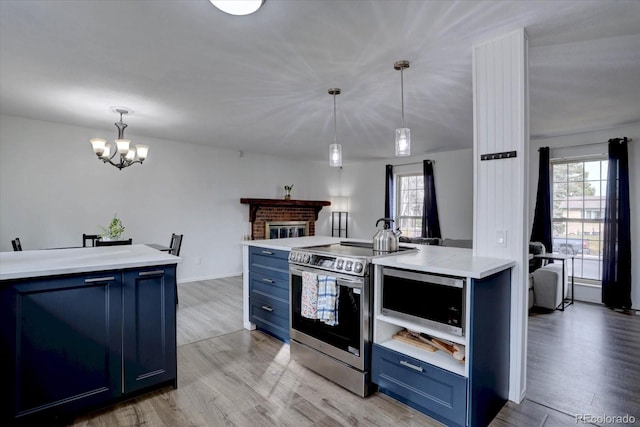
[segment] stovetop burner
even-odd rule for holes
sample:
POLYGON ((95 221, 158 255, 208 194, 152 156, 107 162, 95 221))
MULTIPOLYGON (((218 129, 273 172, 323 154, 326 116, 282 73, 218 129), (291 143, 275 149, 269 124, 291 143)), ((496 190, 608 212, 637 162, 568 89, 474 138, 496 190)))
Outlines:
POLYGON ((350 242, 344 241, 339 243, 334 244, 314 246, 294 249, 290 252, 289 262, 293 264, 302 265, 345 274, 352 274, 362 276, 368 274, 369 266, 372 258, 376 257, 394 255, 418 250, 408 246, 399 246, 399 250, 395 252, 378 252, 373 250, 373 244, 370 242, 350 242))

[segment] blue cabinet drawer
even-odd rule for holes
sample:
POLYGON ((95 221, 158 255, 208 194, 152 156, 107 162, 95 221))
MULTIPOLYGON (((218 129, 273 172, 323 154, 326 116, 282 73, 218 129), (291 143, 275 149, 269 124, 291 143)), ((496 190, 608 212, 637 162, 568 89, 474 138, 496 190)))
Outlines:
POLYGON ((289 251, 278 250, 256 247, 249 247, 249 271, 267 275, 271 277, 280 277, 288 280, 289 271, 288 260, 289 251))
POLYGON ((249 272, 250 285, 250 291, 259 294, 276 298, 287 304, 289 303, 289 277, 285 278, 254 272, 249 272))
POLYGON ((378 345, 374 343, 372 358, 372 379, 379 387, 381 391, 450 426, 464 426, 466 422, 466 410, 467 382, 466 378, 378 345))
POLYGON ((270 333, 284 341, 289 341, 289 305, 277 299, 268 297, 251 290, 249 302, 249 315, 250 321, 254 323, 258 327, 270 333))

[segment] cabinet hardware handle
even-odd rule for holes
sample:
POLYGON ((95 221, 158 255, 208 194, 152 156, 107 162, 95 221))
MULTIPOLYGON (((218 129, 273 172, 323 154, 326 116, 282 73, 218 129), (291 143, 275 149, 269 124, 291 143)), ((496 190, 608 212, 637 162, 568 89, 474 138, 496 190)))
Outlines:
POLYGON ((114 281, 116 277, 112 276, 108 276, 110 277, 103 277, 97 278, 85 279, 84 283, 94 283, 99 282, 114 281))
POLYGON ((272 312, 274 309, 271 307, 265 305, 264 304, 261 308, 267 311, 272 312))
POLYGON ((262 253, 268 255, 273 255, 273 252, 265 250, 262 250, 262 253))
POLYGON ((139 272, 139 276, 147 276, 164 274, 164 270, 153 270, 155 271, 139 272))
POLYGON ((402 365, 417 371, 422 372, 425 370, 420 366, 417 366, 410 363, 406 361, 402 360, 402 361, 398 362, 402 365))
POLYGON ((274 281, 270 279, 264 278, 261 280, 267 283, 272 283, 270 284, 274 283, 274 281))

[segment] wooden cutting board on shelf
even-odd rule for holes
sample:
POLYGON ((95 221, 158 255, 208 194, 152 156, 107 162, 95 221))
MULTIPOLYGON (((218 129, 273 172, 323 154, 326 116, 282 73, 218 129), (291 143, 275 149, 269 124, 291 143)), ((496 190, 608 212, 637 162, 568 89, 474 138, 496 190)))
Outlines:
POLYGON ((406 330, 402 330, 394 334, 392 338, 399 341, 412 345, 427 351, 433 352, 437 351, 437 348, 415 336, 406 330))

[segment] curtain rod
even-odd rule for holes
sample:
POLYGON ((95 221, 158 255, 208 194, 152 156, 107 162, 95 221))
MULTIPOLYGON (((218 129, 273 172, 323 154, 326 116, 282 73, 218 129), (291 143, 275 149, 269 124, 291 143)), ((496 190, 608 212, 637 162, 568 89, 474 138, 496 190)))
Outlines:
MULTIPOLYGON (((609 141, 605 141, 601 142, 597 142, 580 144, 576 144, 563 146, 553 147, 555 149, 566 148, 580 146, 587 146, 594 145, 607 144, 608 142, 609 141)), ((631 138, 627 138, 627 142, 631 142, 634 140, 631 138)), ((621 138, 611 138, 614 139, 624 139, 625 137, 621 138)), ((538 152, 540 149, 539 147, 538 152)))
MULTIPOLYGON (((392 166, 403 166, 414 165, 423 164, 424 160, 423 161, 407 163, 399 164, 389 164, 392 166)), ((427 161, 431 163, 435 163, 435 160, 424 159, 427 161)))

